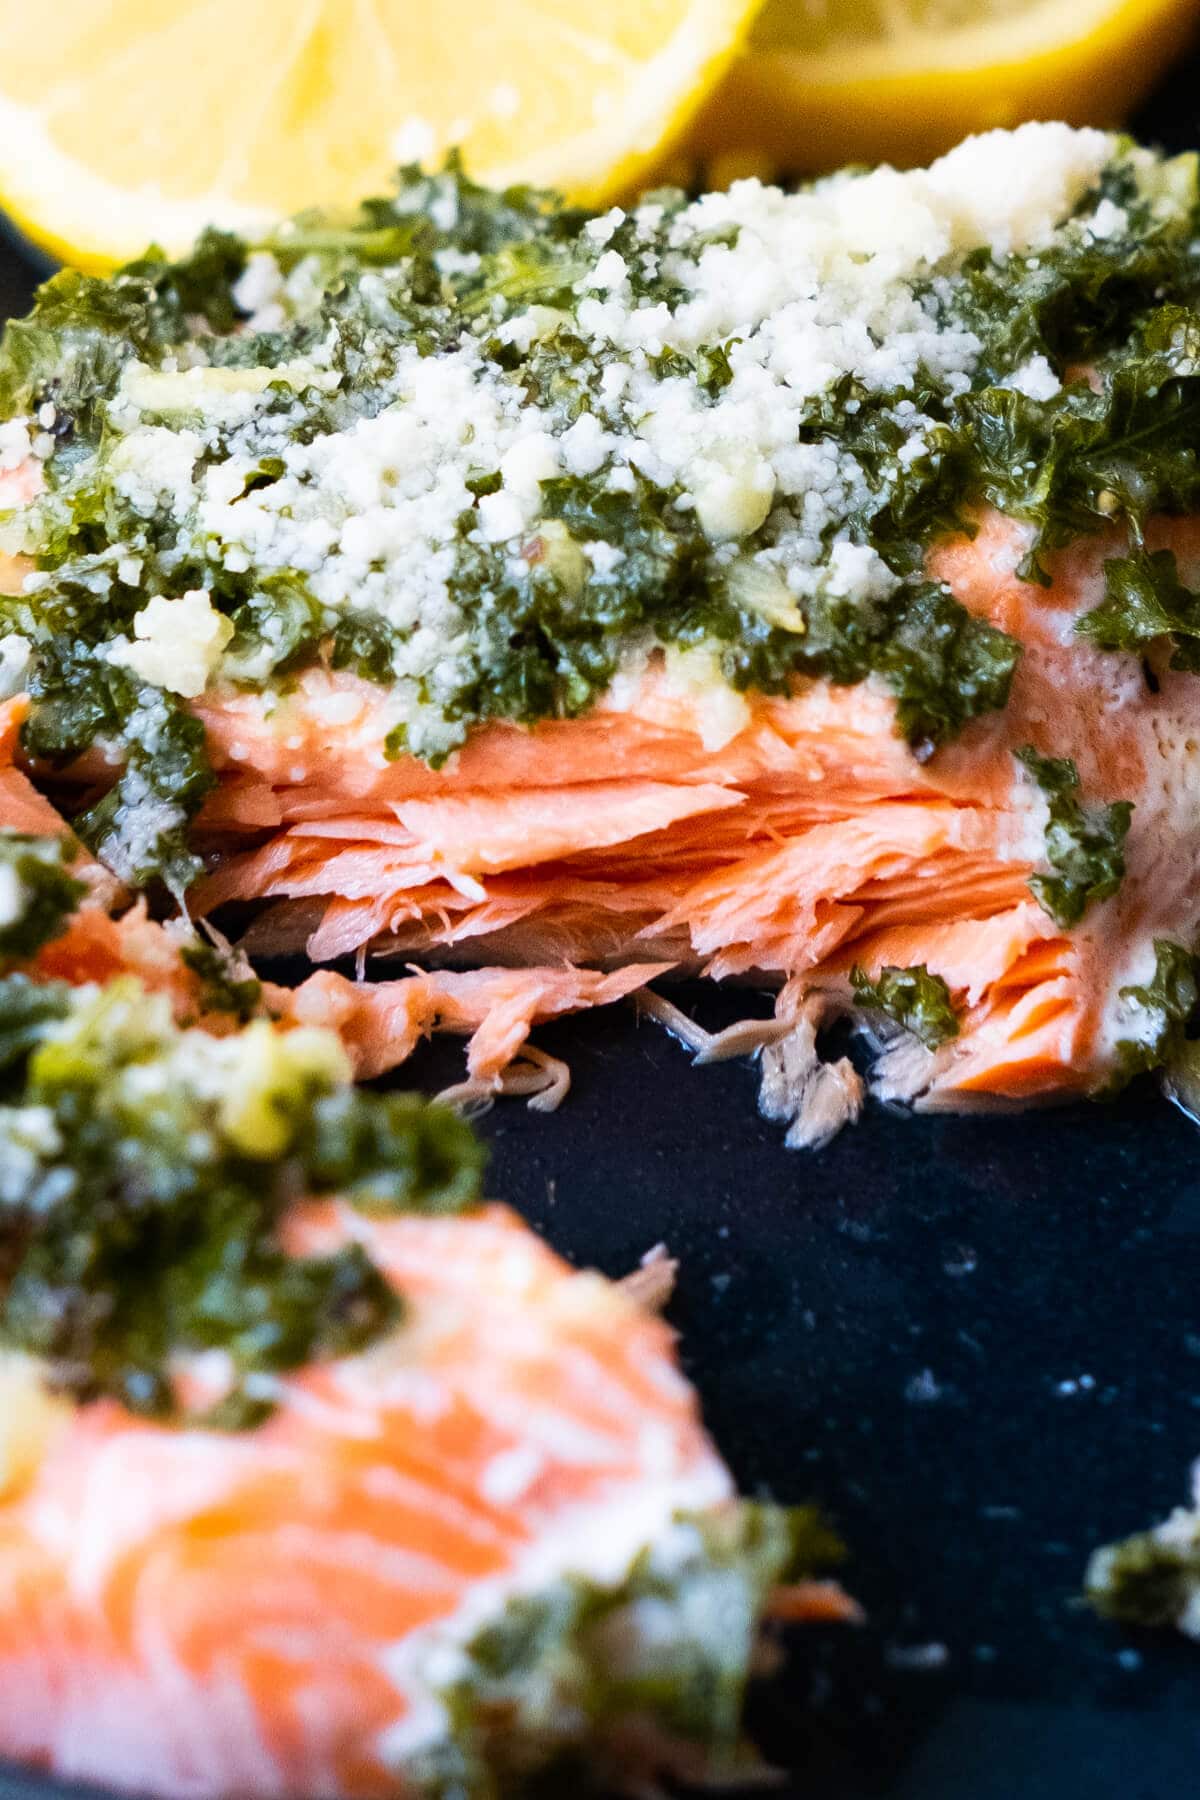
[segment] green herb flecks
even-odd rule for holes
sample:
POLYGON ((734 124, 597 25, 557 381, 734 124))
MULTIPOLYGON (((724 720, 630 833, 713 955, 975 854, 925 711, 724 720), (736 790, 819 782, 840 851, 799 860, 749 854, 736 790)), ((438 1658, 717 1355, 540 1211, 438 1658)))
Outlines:
POLYGON ((126 760, 119 778, 103 799, 74 821, 80 836, 120 878, 138 886, 159 878, 179 900, 202 868, 188 841, 188 825, 215 781, 207 755, 202 723, 159 690, 149 690, 123 715, 121 733, 126 760))
POLYGON ((581 209, 566 207, 554 192, 518 184, 499 190, 476 184, 464 173, 460 157, 452 151, 441 171, 431 174, 412 163, 398 171, 396 193, 386 198, 369 200, 363 203, 358 229, 369 231, 389 222, 419 219, 434 235, 438 247, 455 249, 463 254, 489 255, 511 244, 537 239, 573 244, 589 214, 581 209))
POLYGON ((32 836, 0 828, 0 969, 7 962, 30 959, 43 945, 60 934, 87 888, 68 872, 62 839, 32 836))
POLYGON ((37 653, 26 683, 32 706, 21 737, 29 754, 53 765, 66 765, 99 745, 118 751, 121 758, 116 782, 101 799, 73 823, 83 841, 124 880, 139 884, 158 877, 180 895, 200 869, 187 841, 187 827, 213 782, 202 725, 175 696, 142 683, 106 658, 102 642, 104 630, 132 613, 133 600, 116 589, 104 569, 92 567, 79 579, 54 578, 34 594, 0 598, 0 627, 24 632, 33 641, 37 653))
MULTIPOLYGON (((20 1073, 26 1060, 39 1045, 50 1028, 66 1018, 71 1006, 72 990, 65 982, 37 983, 24 974, 10 974, 0 979, 0 1095, 7 1100, 19 1092, 20 1073)), ((0 1200, 8 1197, 7 1188, 0 1183, 0 1200)))
POLYGON ((1171 939, 1154 939, 1155 968, 1149 982, 1124 986, 1117 991, 1124 1021, 1131 1027, 1130 1035, 1117 1042, 1118 1086, 1142 1071, 1155 1069, 1189 1053, 1185 1030, 1196 1011, 1200 992, 1195 954, 1171 939))
POLYGON ((945 980, 922 965, 905 968, 888 965, 881 968, 874 980, 858 965, 851 968, 850 979, 855 999, 860 1006, 881 1012, 918 1038, 931 1051, 957 1037, 960 1028, 958 1015, 945 980))
POLYGON ((1085 807, 1078 798, 1079 774, 1072 759, 1044 756, 1028 745, 1015 753, 1047 798, 1050 813, 1045 836, 1046 857, 1054 874, 1033 874, 1028 885, 1041 906, 1063 930, 1078 924, 1089 905, 1116 895, 1125 874, 1124 845, 1134 810, 1131 802, 1117 801, 1098 807, 1085 807))
POLYGON ((1194 1617, 1200 1592, 1200 1514, 1179 1508, 1166 1524, 1097 1550, 1091 1558, 1085 1578, 1085 1598, 1099 1615, 1126 1625, 1150 1628, 1177 1626, 1194 1617))
POLYGON ((896 695, 898 727, 922 762, 938 747, 954 738, 971 719, 1005 707, 1022 647, 1005 633, 972 616, 945 590, 927 583, 913 591, 875 664, 896 695))
POLYGON ((246 598, 233 606, 228 616, 235 632, 225 651, 224 671, 234 682, 257 686, 288 673, 296 667, 312 661, 327 632, 324 611, 303 575, 290 569, 258 580, 246 598))
POLYGON ((727 387, 733 378, 733 367, 730 360, 730 352, 741 340, 737 338, 732 338, 725 342, 703 348, 698 352, 696 362, 696 377, 699 386, 710 398, 714 398, 727 387))
POLYGON ((200 1013, 228 1014, 244 1025, 260 1013, 262 1006, 262 985, 237 954, 211 943, 198 939, 182 946, 180 952, 182 962, 199 980, 198 1009, 200 1013))
POLYGON ((262 1018, 222 1038, 174 1024, 166 1000, 124 977, 97 992, 9 977, 0 980, 0 1338, 46 1362, 52 1381, 79 1397, 111 1394, 136 1411, 169 1418, 179 1415, 169 1370, 173 1357, 210 1348, 227 1351, 240 1382, 212 1423, 252 1422, 264 1408, 242 1381, 362 1348, 397 1323, 400 1301, 360 1246, 348 1246, 326 1257, 293 1258, 276 1237, 280 1219, 296 1196, 336 1191, 356 1204, 382 1210, 454 1211, 476 1199, 482 1154, 472 1134, 453 1114, 414 1095, 357 1092, 337 1038, 304 1028, 282 1033, 262 1018))
POLYGON ((953 299, 954 312, 983 340, 983 378, 994 383, 1040 354, 1057 368, 1091 361, 1127 339, 1145 313, 1162 295, 1178 291, 1182 277, 1194 280, 1192 246, 1198 214, 1197 158, 1193 153, 1162 161, 1143 154, 1126 139, 1102 176, 1098 190, 1083 197, 1079 219, 1034 253, 999 256, 981 248, 968 256, 962 286, 953 299), (1114 210, 1105 236, 1086 229, 1081 221, 1106 200, 1114 210))
POLYGON ((190 256, 174 262, 155 251, 110 277, 89 276, 72 269, 61 270, 40 288, 29 316, 7 322, 0 344, 0 409, 8 417, 55 408, 50 429, 59 446, 58 474, 66 473, 101 436, 106 408, 125 364, 138 358, 152 363, 190 337, 197 316, 214 332, 229 331, 239 316, 231 291, 246 262, 248 246, 231 234, 209 230, 199 238, 190 256))
POLYGON ((448 1715, 447 1737, 405 1767, 406 1779, 429 1800, 448 1800, 451 1795, 503 1796, 525 1790, 531 1777, 553 1770, 563 1773, 585 1759, 593 1771, 620 1757, 621 1730, 634 1720, 652 1721, 665 1766, 684 1778, 731 1781, 759 1765, 742 1736, 743 1703, 769 1595, 780 1583, 810 1575, 844 1553, 813 1512, 744 1502, 712 1515, 682 1515, 671 1525, 669 1551, 650 1546, 622 1579, 607 1587, 577 1577, 513 1599, 461 1649, 461 1674, 439 1693, 448 1715))
MULTIPOLYGON (((849 686, 877 672, 897 696, 897 727, 923 761, 974 718, 1005 705, 1022 648, 1013 638, 969 614, 946 589, 933 583, 902 584, 889 598, 867 602, 822 592, 793 604, 803 621, 803 630, 783 629, 748 601, 740 564, 717 563, 693 513, 676 508, 678 496, 632 471, 628 490, 613 491, 604 471, 589 477, 562 477, 541 483, 545 524, 529 546, 528 575, 515 576, 511 558, 465 535, 450 589, 474 614, 472 657, 478 672, 448 709, 449 719, 466 723, 481 718, 572 717, 589 708, 612 680, 629 638, 651 631, 663 643, 715 648, 724 677, 736 689, 783 693, 797 675, 816 676, 849 686), (616 557, 598 569, 588 563, 582 545, 611 545, 616 557)), ((406 731, 393 748, 428 755, 428 748, 406 731)))
POLYGON ((1182 372, 1174 355, 1153 354, 1137 343, 1099 370, 1100 391, 1081 381, 1066 387, 1055 401, 1040 401, 1008 388, 993 388, 965 397, 961 403, 970 487, 999 510, 1038 526, 1038 539, 1020 571, 1026 578, 1048 582, 1044 554, 1123 521, 1139 541, 1144 522, 1155 513, 1184 514, 1200 502, 1200 474, 1194 445, 1200 420, 1200 375, 1182 372))
POLYGON ((1200 481, 1195 446, 1200 407, 1200 272, 1194 250, 1199 221, 1196 157, 1157 161, 1125 145, 1081 210, 1090 213, 1099 198, 1113 207, 1109 233, 1099 236, 1076 221, 1034 255, 997 258, 982 250, 968 257, 963 279, 949 304, 954 316, 977 332, 983 348, 975 389, 960 402, 953 457, 967 491, 1038 527, 1038 540, 1022 571, 1028 579, 1048 580, 1044 554, 1122 521, 1138 547, 1145 522, 1153 513, 1189 513, 1200 503, 1200 481), (1040 357, 1062 384, 1052 399, 1034 398, 1009 380, 1013 372, 1040 357))
POLYGON ((1180 582, 1174 553, 1164 550, 1108 560, 1104 565, 1106 600, 1079 619, 1076 630, 1103 650, 1141 653, 1157 639, 1167 639, 1172 647, 1170 668, 1200 673, 1200 596, 1180 582))

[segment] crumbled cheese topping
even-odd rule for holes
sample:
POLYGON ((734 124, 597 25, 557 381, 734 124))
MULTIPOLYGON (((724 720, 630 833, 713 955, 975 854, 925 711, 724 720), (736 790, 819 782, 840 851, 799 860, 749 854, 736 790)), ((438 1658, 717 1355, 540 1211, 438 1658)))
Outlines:
POLYGON ((1122 235, 1128 228, 1128 214, 1124 208, 1118 207, 1110 198, 1104 198, 1088 222, 1088 229, 1094 238, 1103 240, 1122 235))
POLYGON ((15 867, 8 863, 0 864, 0 927, 10 926, 21 918, 26 902, 27 891, 15 867))
POLYGON ((149 779, 135 768, 125 774, 121 789, 121 802, 117 808, 110 828, 97 846, 97 855, 121 880, 135 883, 141 870, 151 865, 161 842, 185 827, 188 816, 184 808, 158 794, 149 779))
POLYGON ((1031 399, 1044 401, 1052 399, 1061 391, 1061 384, 1045 355, 1036 355, 1020 366, 1002 385, 1022 393, 1031 399))
POLYGON ((16 418, 0 423, 0 472, 12 471, 28 461, 32 454, 32 448, 28 419, 16 418))
MULTIPOLYGON (((518 586, 544 551, 543 484, 560 477, 603 481, 613 495, 632 493, 639 477, 672 495, 680 518, 693 517, 719 570, 744 559, 797 600, 824 591, 859 603, 890 594, 898 579, 854 524, 877 482, 834 430, 813 428, 821 406, 848 389, 883 400, 898 440, 894 477, 927 453, 931 423, 914 399, 920 381, 950 400, 970 387, 981 344, 944 303, 969 251, 1036 251, 1074 212, 1115 152, 1111 136, 1054 124, 972 138, 927 170, 840 174, 796 194, 745 179, 672 212, 656 201, 609 211, 581 228, 571 303, 505 303, 464 319, 456 341, 422 345, 389 326, 396 298, 383 270, 359 274, 359 297, 377 323, 353 346, 354 364, 334 365, 335 339, 291 360, 242 366, 127 365, 108 419, 117 440, 105 448, 113 489, 141 521, 169 521, 179 565, 259 580, 299 573, 329 621, 364 616, 387 626, 398 718, 435 717, 469 682, 489 621, 455 576, 473 546, 503 557, 518 586), (532 377, 525 363, 565 330, 582 346, 562 385, 532 377), (352 373, 369 363, 370 388, 352 373)), ((110 656, 148 681, 193 698, 217 672, 231 632, 203 589, 154 595, 110 656)), ((268 332, 304 312, 321 280, 314 256, 285 261, 253 252, 234 290, 251 332, 268 332)), ((594 539, 556 565, 584 579, 617 579, 625 546, 594 539)), ((1036 399, 1058 391, 1051 367, 1035 356, 1009 382, 1036 399)), ((0 469, 29 453, 28 421, 0 426, 0 469)), ((142 545, 128 541, 113 560, 123 582, 140 580, 142 545)), ((1091 230, 1116 230, 1115 210, 1098 207, 1091 230)), ((473 252, 441 253, 441 268, 472 266, 473 252)))
POLYGON ((0 700, 5 700, 22 691, 26 675, 32 659, 33 647, 29 639, 18 633, 10 632, 0 636, 0 700))
POLYGON ((1077 130, 1061 122, 1028 124, 1015 131, 995 130, 967 138, 923 174, 916 171, 916 184, 936 196, 936 208, 951 226, 956 248, 964 252, 982 243, 998 254, 1029 251, 1047 243, 1058 225, 1070 216, 1080 199, 1094 185, 1114 152, 1112 135, 1098 130, 1077 130))
POLYGON ((113 448, 110 465, 117 493, 142 515, 150 516, 162 505, 175 517, 185 518, 190 514, 195 500, 193 481, 196 464, 204 446, 199 434, 189 429, 174 430, 168 426, 136 424, 113 448))
POLYGON ((135 641, 115 642, 109 653, 109 661, 132 670, 146 682, 190 699, 202 694, 225 646, 235 634, 231 621, 213 607, 207 590, 189 590, 176 600, 156 595, 134 618, 135 641))

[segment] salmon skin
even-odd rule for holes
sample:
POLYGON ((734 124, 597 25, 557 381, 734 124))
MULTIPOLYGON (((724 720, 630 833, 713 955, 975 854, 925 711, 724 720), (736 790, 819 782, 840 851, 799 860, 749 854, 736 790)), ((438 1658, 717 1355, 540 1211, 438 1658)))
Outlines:
MULTIPOLYGON (((320 982, 297 1005, 339 1009, 367 1070, 400 1060, 437 1022, 472 1032, 466 1098, 535 1083, 524 1041, 537 1020, 622 997, 670 970, 771 985, 780 1003, 761 1033, 766 1105, 796 1144, 818 1143, 861 1107, 864 1084, 847 1062, 822 1072, 821 1023, 849 1010, 876 1033, 875 1091, 929 1109, 1023 1104, 1106 1090, 1176 1054, 1194 997, 1200 838, 1195 792, 1200 486, 1192 437, 1200 340, 1197 161, 1161 158, 1113 134, 1040 123, 968 141, 926 170, 849 171, 792 194, 751 181, 694 200, 668 193, 592 218, 533 193, 488 194, 456 169, 413 174, 350 222, 297 220, 257 247, 229 238, 179 264, 141 263, 98 285, 63 275, 1 346, 0 501, 9 593, 0 597, 0 680, 19 698, 24 771, 77 797, 80 834, 126 890, 157 882, 258 954, 300 950, 316 963, 388 953, 424 965, 391 1003, 320 982)), ((643 1005, 696 1036, 652 995, 643 1005)))

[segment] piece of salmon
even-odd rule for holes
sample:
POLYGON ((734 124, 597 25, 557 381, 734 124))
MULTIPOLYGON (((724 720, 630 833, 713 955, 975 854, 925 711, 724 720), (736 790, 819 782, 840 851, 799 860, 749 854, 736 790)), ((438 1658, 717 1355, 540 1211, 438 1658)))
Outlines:
MULTIPOLYGON (((257 696, 216 691, 197 702, 222 779, 199 824, 214 865, 196 897, 202 911, 251 900, 265 907, 249 933, 254 947, 304 948, 317 961, 376 948, 464 963, 628 968, 661 958, 681 969, 785 983, 784 1019, 815 989, 845 995, 849 966, 924 965, 944 978, 963 1014, 959 1038, 938 1052, 889 1061, 886 1088, 929 1107, 1076 1094, 1104 1082, 1120 1030, 1117 989, 1149 977, 1156 936, 1191 942, 1200 874, 1200 828, 1188 796, 1200 774, 1195 677, 1161 668, 1149 682, 1136 658, 1101 653, 1074 635, 1075 621, 1104 597, 1102 562, 1122 545, 1093 538, 1052 558, 1049 588, 1021 580, 1016 571, 1032 539, 1029 527, 987 512, 974 532, 938 544, 928 567, 968 609, 1020 639, 1024 651, 1006 711, 973 722, 957 741, 921 763, 895 733, 893 701, 871 683, 847 689, 810 681, 783 699, 687 685, 659 657, 621 680, 591 715, 571 721, 480 727, 443 770, 382 755, 381 693, 352 677, 312 671, 268 710, 257 696), (1073 756, 1086 800, 1135 802, 1123 888, 1066 933, 1039 907, 1027 884, 1044 857, 1045 802, 1012 753, 1030 742, 1045 754, 1073 756)), ((1200 573, 1200 523, 1172 520, 1151 530, 1150 544, 1174 549, 1185 581, 1200 573)))
MULTIPOLYGON (((930 1108, 1061 1097, 1105 1084, 1123 1027, 1119 990, 1151 976, 1156 937, 1192 943, 1200 878, 1200 825, 1188 798, 1200 773, 1194 676, 1096 650, 1075 634, 1075 622, 1104 598, 1103 560, 1124 548, 1117 534, 1083 541, 1052 558, 1047 588, 1019 578, 1032 529, 987 511, 974 531, 936 545, 928 568, 967 608, 1018 638, 1024 649, 1006 710, 974 721, 954 743, 921 762, 896 733, 893 700, 880 686, 798 682, 790 696, 736 695, 720 682, 698 683, 658 654, 620 676, 603 702, 579 720, 479 726, 443 769, 383 754, 385 693, 354 676, 310 669, 281 697, 216 688, 195 701, 220 779, 196 826, 211 869, 190 898, 194 912, 241 919, 251 952, 303 951, 318 962, 380 950, 439 965, 388 999, 361 988, 357 1002, 326 977, 303 1004, 343 1010, 371 1073, 402 1059, 437 1019, 474 1032, 471 1077, 501 1086, 504 1050, 519 1051, 537 1019, 614 999, 670 968, 781 985, 780 1020, 794 1023, 814 992, 845 1001, 849 968, 923 965, 946 980, 962 1018, 958 1037, 933 1055, 911 1045, 880 1068, 879 1091, 930 1108), (1043 864, 1046 802, 1012 756, 1023 745, 1075 759, 1085 800, 1135 802, 1121 891, 1062 931, 1032 897, 1028 878, 1043 864)), ((1200 578, 1200 521, 1174 520, 1151 526, 1148 545, 1174 549, 1184 581, 1200 578)), ((841 1118, 852 1116, 862 1096, 843 1069, 841 1118)))
POLYGON ((28 702, 23 695, 0 702, 0 829, 29 835, 58 837, 68 844, 72 873, 86 882, 93 899, 101 905, 113 906, 121 900, 123 891, 119 882, 84 849, 56 808, 16 764, 20 730, 28 713, 28 702))
MULTIPOLYGON (((551 1061, 526 1050, 534 1026, 580 1010, 625 998, 671 966, 650 964, 606 973, 568 966, 527 971, 499 967, 474 971, 419 970, 389 982, 356 982, 330 970, 317 971, 295 988, 269 982, 262 983, 262 1009, 280 1023, 324 1027, 338 1033, 360 1079, 371 1079, 405 1062, 421 1042, 438 1032, 467 1038, 467 1071, 483 1097, 488 1089, 527 1092, 543 1098, 554 1091, 554 1080, 529 1080, 551 1061), (510 1078, 523 1053, 534 1059, 523 1080, 510 1078)), ((194 939, 190 929, 174 930, 151 919, 141 901, 117 918, 95 906, 83 906, 63 932, 40 950, 27 971, 38 979, 97 984, 120 974, 134 974, 151 991, 168 994, 178 1020, 196 1020, 217 1033, 232 1027, 229 1014, 205 1010, 203 982, 181 958, 181 945, 194 939)), ((546 1074, 566 1079, 560 1065, 546 1074)))
MULTIPOLYGON (((263 983, 263 1009, 283 1024, 320 1025, 338 1032, 360 1079, 375 1078, 406 1060, 423 1040, 439 1031, 467 1038, 467 1071, 475 1091, 464 1090, 461 1099, 482 1101, 490 1090, 525 1093, 542 1110, 562 1099, 568 1074, 563 1066, 529 1051, 523 1068, 516 1068, 535 1025, 585 1008, 621 1000, 670 968, 669 962, 602 971, 565 965, 524 972, 501 967, 471 971, 415 971, 403 978, 380 983, 354 982, 329 970, 316 972, 296 988, 263 983)), ((89 893, 62 933, 43 946, 26 971, 37 979, 100 984, 120 974, 134 974, 151 991, 167 994, 178 1020, 198 1020, 219 1033, 232 1027, 230 1014, 205 1010, 203 982, 181 957, 182 946, 196 940, 188 924, 164 926, 148 916, 144 900, 118 911, 124 897, 119 885, 78 843, 62 816, 13 761, 26 703, 19 699, 0 704, 0 829, 59 838, 69 845, 71 870, 86 880, 89 893)))
MULTIPOLYGON (((273 1417, 249 1433, 175 1428, 138 1419, 110 1400, 77 1405, 45 1397, 19 1360, 0 1364, 0 1754, 40 1763, 57 1774, 158 1795, 318 1799, 411 1793, 454 1771, 463 1731, 441 1694, 469 1670, 468 1643, 515 1601, 569 1597, 571 1581, 618 1591, 639 1558, 658 1555, 684 1569, 706 1523, 727 1532, 737 1514, 730 1477, 702 1428, 694 1392, 677 1371, 670 1329, 610 1282, 571 1270, 506 1209, 493 1205, 461 1218, 372 1217, 334 1201, 298 1205, 285 1227, 288 1249, 308 1255, 358 1240, 406 1301, 400 1328, 366 1352, 277 1379, 273 1417)), ((486 1759, 537 1759, 563 1742, 591 1738, 566 1656, 608 1658, 598 1640, 561 1643, 493 1717, 484 1708, 473 1750, 486 1759)), ((595 1749, 621 1764, 673 1760, 632 1706, 594 1724, 595 1749)), ((628 1662, 642 1629, 688 1638, 684 1601, 677 1617, 659 1603, 642 1619, 634 1603, 611 1625, 612 1659, 628 1662)), ((722 1612, 705 1629, 754 1635, 750 1567, 729 1554, 722 1612)), ((788 1613, 846 1617, 852 1610, 836 1589, 819 1582, 788 1597, 788 1613)), ((218 1375, 209 1356, 182 1373, 198 1400, 218 1375)), ((467 1758, 452 1791, 484 1791, 467 1758)))

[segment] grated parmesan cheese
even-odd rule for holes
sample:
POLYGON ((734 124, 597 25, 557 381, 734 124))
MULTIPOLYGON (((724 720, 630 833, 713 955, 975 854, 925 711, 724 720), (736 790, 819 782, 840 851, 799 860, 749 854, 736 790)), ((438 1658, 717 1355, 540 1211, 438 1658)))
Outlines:
POLYGON ((233 638, 234 629, 228 618, 214 609, 207 590, 190 590, 175 600, 156 595, 134 618, 135 640, 116 643, 108 654, 110 662, 130 669, 146 682, 190 699, 202 693, 225 645, 233 638))
POLYGON ((33 647, 29 639, 17 633, 9 632, 0 637, 0 700, 6 700, 21 692, 33 658, 33 647))

